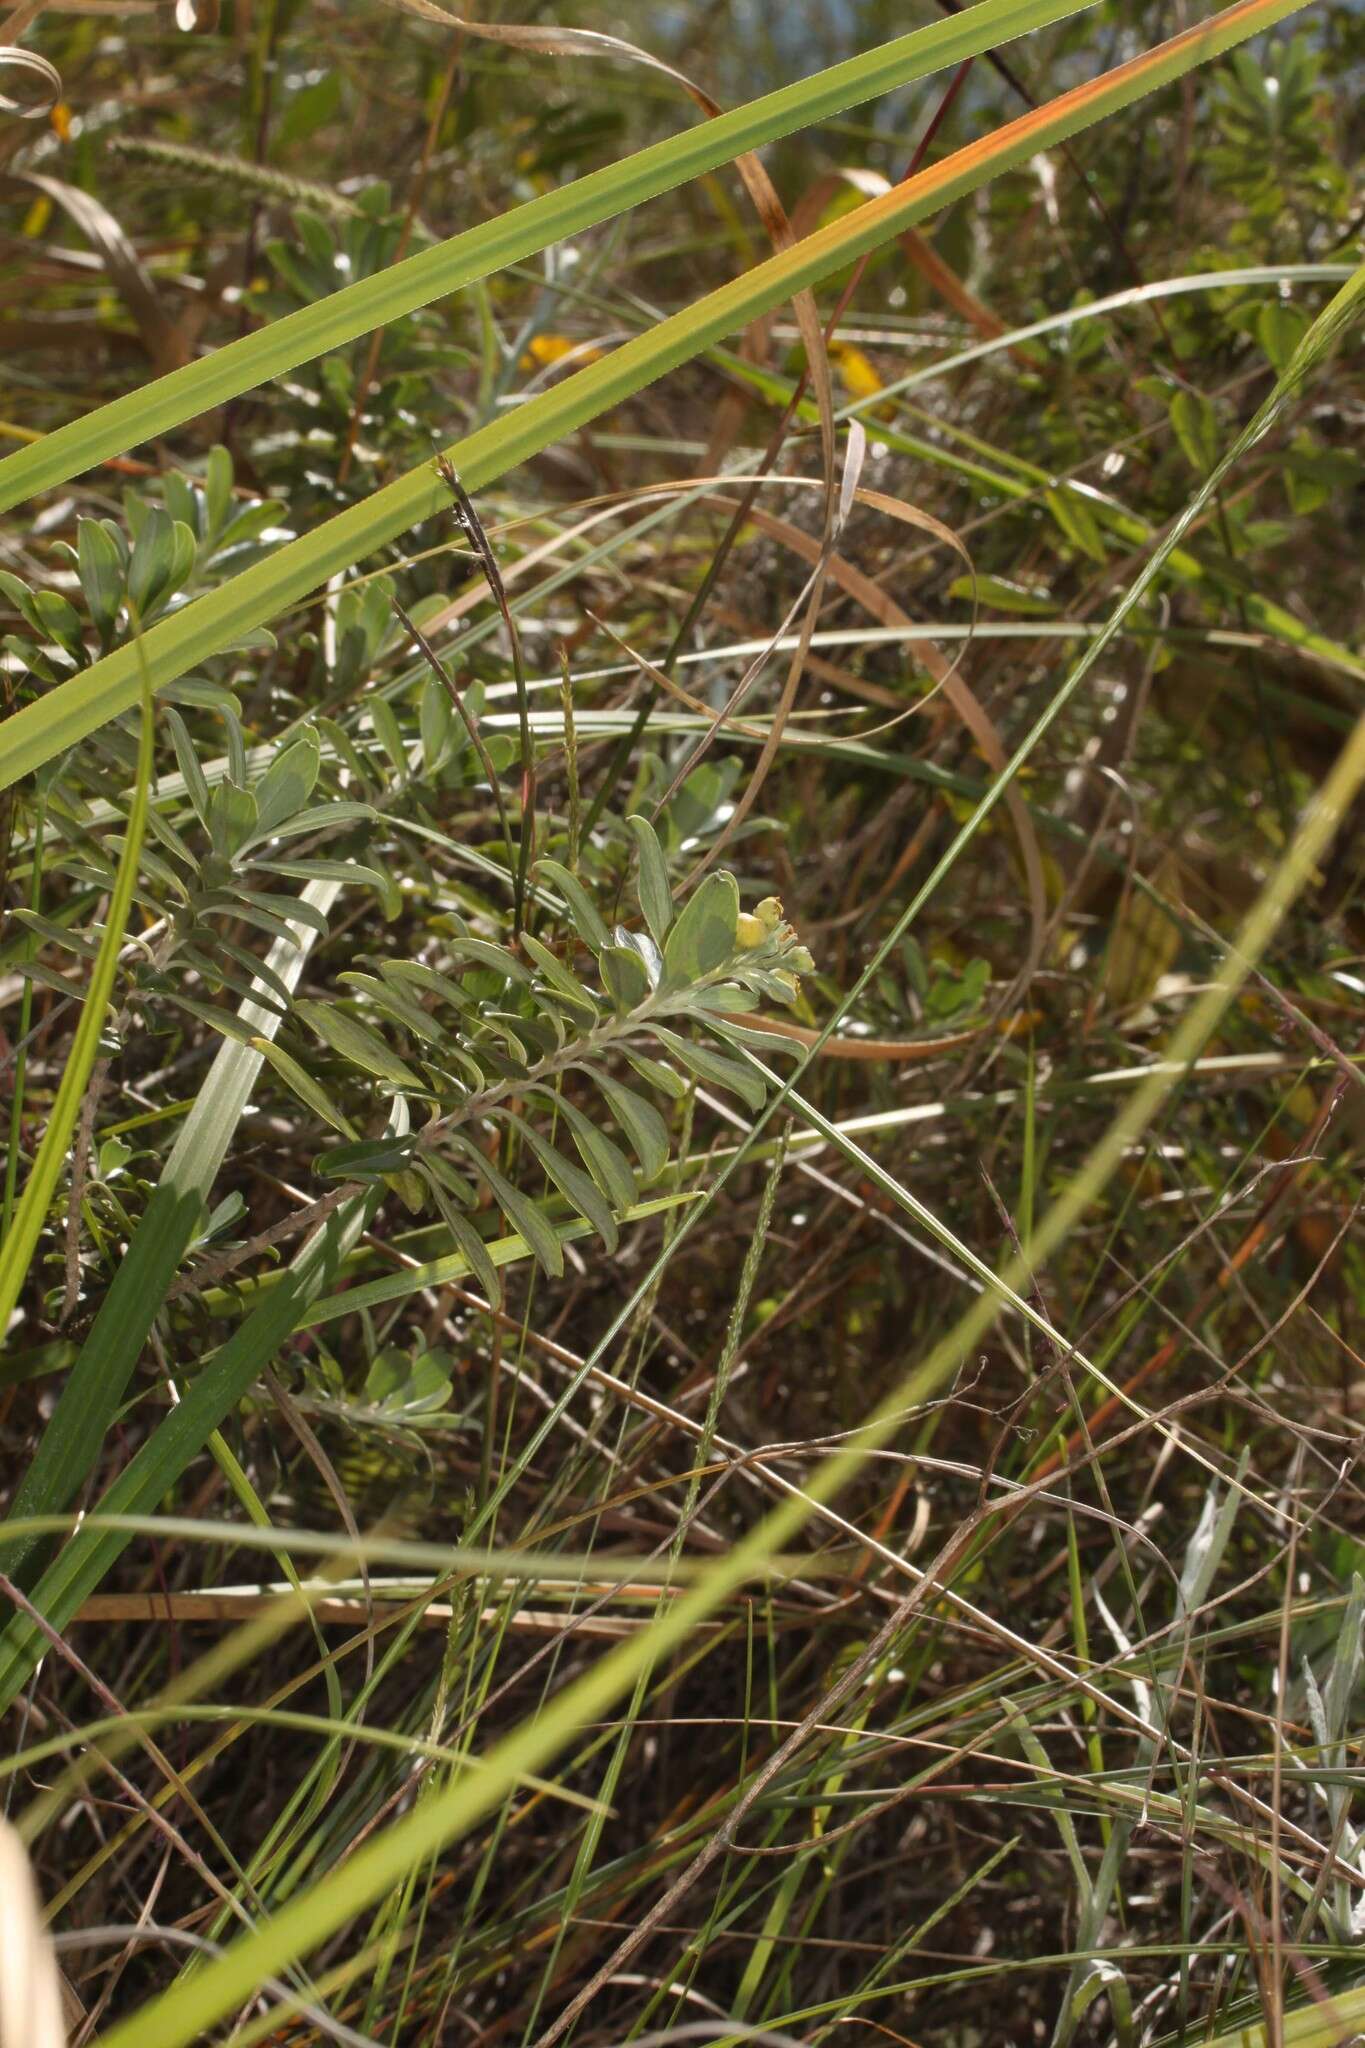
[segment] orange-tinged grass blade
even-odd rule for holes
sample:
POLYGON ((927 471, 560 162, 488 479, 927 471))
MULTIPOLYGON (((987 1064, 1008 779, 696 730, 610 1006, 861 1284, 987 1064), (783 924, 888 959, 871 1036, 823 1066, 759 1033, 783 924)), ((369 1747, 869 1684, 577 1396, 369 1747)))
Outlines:
POLYGON ((0 511, 81 474, 108 456, 163 436, 185 421, 590 227, 600 224, 784 135, 1084 10, 1095 0, 979 0, 942 21, 933 22, 582 177, 357 282, 53 431, 34 446, 0 463, 0 511))
MULTIPOLYGON (((535 399, 457 442, 447 451, 468 491, 477 491, 747 323, 987 181, 1139 99, 1299 10, 1303 0, 1241 0, 1223 13, 995 131, 673 315, 535 399)), ((143 643, 154 689, 164 686, 280 614, 413 525, 436 515, 449 501, 435 470, 425 463, 150 629, 143 643)), ((136 701, 139 668, 132 650, 121 648, 0 725, 0 790, 8 786, 136 701)))

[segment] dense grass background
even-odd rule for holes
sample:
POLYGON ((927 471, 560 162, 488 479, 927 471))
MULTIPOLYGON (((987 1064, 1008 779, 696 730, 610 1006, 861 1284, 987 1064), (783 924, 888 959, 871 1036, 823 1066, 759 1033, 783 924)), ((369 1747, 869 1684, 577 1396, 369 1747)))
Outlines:
POLYGON ((427 1, 11 7, 0 119, 0 1481, 0 1701, 5 1739, 0 2043, 742 2041, 1335 2043, 1365 2024, 1360 1768, 1363 884, 1359 89, 1365 34, 1356 8, 1250 0, 1201 39, 1188 9, 993 0, 962 15, 874 0, 642 0, 632 9, 512 0, 457 28, 427 1), (65 2020, 40 2013, 46 1939, 23 1899, 28 1862, 55 1942, 65 2020))

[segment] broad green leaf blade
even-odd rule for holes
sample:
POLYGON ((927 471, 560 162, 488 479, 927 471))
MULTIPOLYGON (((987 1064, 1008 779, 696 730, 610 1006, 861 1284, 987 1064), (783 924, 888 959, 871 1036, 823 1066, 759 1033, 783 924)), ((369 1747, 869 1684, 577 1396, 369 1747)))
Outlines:
POLYGON ((669 1153, 667 1128, 657 1110, 649 1103, 609 1075, 592 1069, 592 1077, 607 1099, 618 1122, 626 1133, 640 1160, 646 1184, 656 1178, 667 1164, 669 1153))
POLYGON ((388 1046, 376 1032, 334 1005, 306 999, 295 1004, 296 1013, 330 1049, 363 1071, 399 1087, 422 1088, 421 1080, 388 1046))
POLYGON ((739 909, 738 889, 733 875, 726 871, 714 871, 706 876, 690 897, 668 933, 664 949, 665 978, 672 987, 686 989, 732 960, 736 950, 739 909))
POLYGON ((562 895, 576 930, 586 945, 595 951, 609 942, 609 936, 602 920, 581 882, 560 863, 552 858, 543 857, 536 864, 536 873, 562 895))
POLYGON ((674 914, 674 909, 663 852, 652 823, 642 815, 634 814, 626 820, 636 840, 639 865, 638 893, 641 907, 651 934, 657 944, 663 948, 674 914))
MULTIPOLYGON (((816 232, 459 442, 448 451, 467 490, 474 493, 726 336, 971 191, 1273 25, 1298 9, 1303 0, 1242 0, 1222 14, 984 137, 816 232)), ((143 638, 154 689, 175 680, 410 528, 449 507, 448 495, 433 466, 422 465, 154 626, 143 638)), ((0 724, 0 790, 132 704, 138 690, 134 661, 120 648, 0 724)), ((991 0, 954 21, 986 14, 991 0)))
POLYGON ((761 1109, 768 1093, 761 1079, 752 1069, 657 1025, 654 1034, 678 1062, 703 1081, 736 1094, 751 1110, 761 1109))
POLYGON ((1083 10, 1092 0, 984 0, 945 21, 936 22, 650 147, 617 164, 590 174, 332 295, 53 432, 0 463, 0 512, 311 360, 676 187, 776 138, 1083 10))

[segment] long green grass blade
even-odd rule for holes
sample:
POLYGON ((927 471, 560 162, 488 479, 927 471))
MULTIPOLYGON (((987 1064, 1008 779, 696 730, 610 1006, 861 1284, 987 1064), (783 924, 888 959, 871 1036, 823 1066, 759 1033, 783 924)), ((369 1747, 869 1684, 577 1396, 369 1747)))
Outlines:
MULTIPOLYGON (((198 1374, 100 1501, 103 1514, 132 1514, 149 1511, 167 1494, 222 1421, 233 1412, 313 1299, 338 1278, 343 1258, 370 1218, 380 1197, 369 1190, 332 1215, 296 1257, 281 1284, 270 1291, 219 1352, 198 1374)), ((54 1626, 64 1627, 84 1597, 97 1585, 132 1538, 132 1532, 82 1526, 58 1554, 35 1588, 35 1604, 54 1626)), ((11 1702, 47 1646, 45 1637, 31 1620, 19 1613, 0 1631, 0 1702, 11 1702)), ((47 1513, 47 1505, 23 1512, 47 1513)))
MULTIPOLYGON (((235 1041, 225 1040, 170 1154, 160 1180, 132 1238, 9 1510, 12 1519, 58 1511, 68 1503, 93 1465, 170 1283, 203 1213, 207 1196, 262 1064, 262 1055, 235 1041)), ((271 967, 293 987, 317 935, 309 925, 294 926, 297 944, 278 941, 270 956, 271 967)), ((273 1036, 279 1025, 278 1011, 262 1009, 247 1001, 240 1016, 258 1035, 273 1036)), ((35 1546, 32 1538, 3 1545, 6 1570, 21 1578, 35 1546)), ((304 899, 324 911, 336 897, 337 884, 318 881, 304 890, 304 899)))
POLYGON ((780 137, 1079 12, 1095 0, 980 0, 980 4, 905 35, 572 182, 329 296, 58 430, 0 462, 0 512, 97 464, 347 343, 780 137))
MULTIPOLYGON (((1222 14, 994 132, 765 262, 448 450, 467 490, 477 491, 752 320, 1003 172, 1169 83, 1297 11, 1303 0, 1243 0, 1222 14)), ((432 468, 424 464, 154 627, 144 640, 154 688, 171 682, 415 525, 448 506, 447 492, 432 468)), ((0 789, 9 786, 128 706, 136 692, 135 662, 120 649, 0 725, 0 789)))
MULTIPOLYGON (((1365 2016, 1365 1985, 1357 1985, 1335 1994, 1323 1993, 1318 2001, 1282 2015, 1276 2034, 1284 2048, 1336 2048, 1336 2044, 1356 2038, 1365 2016)), ((1207 2037, 1207 2048, 1271 2048, 1272 2033, 1264 2018, 1207 2037)))
MULTIPOLYGON (((342 1279, 345 1259, 377 1205, 377 1196, 369 1195, 344 1207, 269 1286, 256 1290, 251 1314, 230 1340, 212 1357, 98 1505, 101 1516, 145 1513, 167 1494, 222 1421, 231 1414, 292 1332, 469 1276, 469 1261, 460 1253, 333 1295, 323 1293, 342 1279)), ((109 1570, 135 1531, 101 1528, 86 1521, 45 1572, 32 1594, 36 1605, 53 1625, 62 1628, 109 1570)), ((16 1695, 47 1646, 39 1630, 21 1615, 0 1632, 0 1712, 16 1695)), ((523 1238, 513 1235, 489 1243, 489 1257, 499 1269, 532 1256, 523 1238)), ((643 1221, 696 1198, 677 1193, 634 1204, 621 1221, 643 1221)), ((586 1235, 591 1226, 572 1220, 555 1227, 562 1242, 586 1235)), ((0 1539, 0 1552, 27 1554, 36 1537, 28 1532, 9 1544, 0 1539)), ((25 1516, 50 1514, 50 1505, 23 1509, 25 1516)))
MULTIPOLYGON (((471 1264, 464 1254, 457 1252, 356 1285, 314 1303, 300 1319, 298 1329, 313 1328, 362 1310, 409 1298, 413 1293, 449 1285, 472 1276, 471 1264)), ((645 1221, 696 1199, 695 1194, 686 1192, 656 1197, 633 1204, 616 1219, 623 1224, 645 1221)), ((516 1233, 487 1241, 486 1250, 490 1262, 497 1270, 531 1256, 526 1240, 516 1233)), ((572 1243, 592 1234, 593 1226, 581 1218, 552 1224, 561 1244, 572 1243)), ((268 1271, 253 1285, 245 1285, 238 1291, 245 1306, 251 1306, 258 1294, 280 1285, 280 1275, 268 1271)), ((210 1309, 221 1312, 232 1306, 225 1291, 205 1296, 210 1309)))
POLYGON ((8 1328, 49 1210, 96 1058, 136 884, 154 765, 154 704, 149 683, 145 685, 135 788, 104 931, 74 1041, 31 1172, 0 1253, 0 1333, 8 1328))

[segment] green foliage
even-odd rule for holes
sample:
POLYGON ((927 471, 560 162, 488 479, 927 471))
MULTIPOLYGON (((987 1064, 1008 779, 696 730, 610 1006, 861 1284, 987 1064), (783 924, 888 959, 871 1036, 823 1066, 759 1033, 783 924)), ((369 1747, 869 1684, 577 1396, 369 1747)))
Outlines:
POLYGON ((1283 42, 1272 41, 1263 54, 1244 50, 1235 53, 1219 82, 1214 106, 1215 138, 1206 161, 1215 189, 1235 196, 1247 212, 1239 235, 1249 241, 1277 228, 1285 216, 1330 220, 1344 217, 1349 201, 1349 185, 1333 146, 1334 113, 1321 79, 1321 55, 1307 35, 1297 34, 1283 42))
POLYGON ((910 31, 891 0, 802 9, 646 5, 632 21, 596 2, 491 10, 457 34, 428 6, 200 5, 97 25, 57 8, 29 26, 61 70, 66 113, 14 127, 0 489, 0 1098, 6 1103, 0 1415, 7 1465, 0 1697, 15 1735, 6 1781, 96 2036, 123 2045, 232 2038, 662 2037, 692 2022, 815 2042, 870 2024, 934 2048, 1003 2041, 1311 2043, 1359 2021, 1364 1838, 1351 1800, 1365 1599, 1352 1467, 1359 1304, 1360 735, 1358 194, 1360 19, 1258 0, 1154 54, 1155 23, 1109 1, 991 0, 910 31), (832 339, 833 435, 806 371, 803 287, 832 339), (753 146, 793 214, 786 231, 730 166, 753 146), (265 1587, 322 1602, 301 1629, 265 1587), (733 111, 699 118, 679 70, 733 111), (933 138, 906 181, 906 134, 933 138))
POLYGON ((610 1252, 617 1248, 616 1216, 635 1200, 637 1181, 610 1137, 575 1113, 568 1126, 583 1166, 576 1166, 514 1107, 528 1097, 557 1103, 558 1083, 569 1073, 588 1078, 634 1151, 646 1185, 662 1174, 670 1152, 666 1128, 655 1107, 609 1070, 614 1056, 635 1054, 635 1071, 673 1100, 679 1095, 678 1070, 760 1107, 763 1083, 741 1063, 680 1035, 670 1024, 684 1021, 725 1036, 724 1018, 769 993, 791 1002, 811 957, 780 919, 752 949, 738 944, 738 891, 732 874, 709 874, 676 915, 658 843, 647 820, 632 821, 653 906, 668 936, 662 955, 647 933, 616 925, 612 935, 581 889, 553 859, 540 863, 540 879, 568 889, 557 943, 525 933, 520 948, 483 939, 453 918, 437 952, 421 963, 379 960, 340 977, 349 994, 330 1001, 295 1002, 292 1014, 334 1059, 320 1068, 292 1059, 277 1069, 290 1085, 294 1068, 308 1073, 307 1097, 337 1130, 347 1131, 394 1090, 422 1099, 428 1120, 406 1140, 357 1141, 327 1150, 316 1163, 324 1178, 385 1183, 402 1191, 413 1214, 428 1204, 448 1222, 462 1248, 483 1199, 490 1200, 528 1241, 549 1276, 563 1272, 559 1242, 471 1133, 496 1132, 506 1155, 523 1150, 562 1200, 596 1230, 610 1252), (663 1068, 639 1055, 652 1043, 670 1056, 663 1068))
MULTIPOLYGON (((132 489, 123 494, 124 520, 78 518, 75 547, 61 540, 52 546, 53 563, 72 572, 84 612, 55 590, 32 587, 10 572, 0 572, 0 592, 18 614, 27 634, 7 633, 0 644, 15 660, 20 691, 26 678, 36 685, 53 685, 120 647, 131 645, 134 633, 264 556, 288 534, 281 527, 286 505, 235 490, 232 457, 219 445, 211 450, 200 475, 190 477, 171 470, 162 481, 160 503, 132 489)), ((190 703, 209 694, 206 685, 186 684, 179 694, 190 703)), ((273 645, 270 635, 257 631, 243 644, 257 649, 273 645)))

